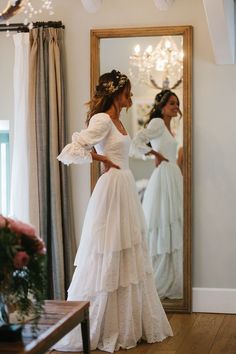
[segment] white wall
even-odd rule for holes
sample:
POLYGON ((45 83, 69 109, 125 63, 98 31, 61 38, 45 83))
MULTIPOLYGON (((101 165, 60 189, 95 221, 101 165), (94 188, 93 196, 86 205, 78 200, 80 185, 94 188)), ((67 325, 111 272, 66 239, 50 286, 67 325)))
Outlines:
MULTIPOLYGON (((167 12, 159 12, 155 7, 152 0, 104 0, 103 5, 97 14, 90 14, 86 13, 79 0, 55 0, 55 19, 61 19, 66 26, 67 75, 68 85, 67 95, 68 103, 68 123, 70 133, 83 127, 86 109, 84 104, 89 98, 90 62, 90 29, 100 28, 175 25, 192 25, 194 29, 193 107, 193 286, 203 288, 236 288, 236 279, 235 275, 236 263, 236 221, 235 214, 236 192, 235 184, 236 176, 235 151, 236 119, 235 113, 236 89, 236 65, 221 66, 215 65, 202 0, 176 0, 172 8, 167 12)), ((90 176, 88 167, 72 166, 73 197, 77 236, 79 237, 86 208, 90 193, 90 176)))
MULTIPOLYGON (((234 111, 234 106, 236 87, 236 65, 228 66, 215 66, 202 0, 176 0, 172 8, 167 12, 159 12, 155 7, 152 0, 104 0, 103 5, 97 14, 86 14, 79 0, 70 0, 71 8, 65 11, 63 0, 57 0, 56 12, 66 25, 66 36, 68 75, 68 95, 70 111, 68 118, 71 133, 74 129, 80 129, 83 124, 85 110, 82 104, 89 99, 89 47, 90 41, 89 34, 90 28, 102 28, 144 26, 179 25, 192 25, 194 29, 194 59, 193 82, 193 206, 193 287, 236 288, 236 279, 235 275, 236 261, 235 253, 236 247, 236 232, 235 215, 236 190, 233 183, 236 179, 236 167, 234 161, 236 122, 234 111)), ((75 209, 79 216, 77 224, 77 232, 80 232, 83 218, 89 194, 89 171, 84 168, 74 167, 73 172, 73 184, 75 209)))
POLYGON ((14 111, 13 83, 13 70, 12 70, 14 62, 14 46, 13 39, 6 37, 6 32, 0 32, 0 120, 9 120, 13 117, 14 111))

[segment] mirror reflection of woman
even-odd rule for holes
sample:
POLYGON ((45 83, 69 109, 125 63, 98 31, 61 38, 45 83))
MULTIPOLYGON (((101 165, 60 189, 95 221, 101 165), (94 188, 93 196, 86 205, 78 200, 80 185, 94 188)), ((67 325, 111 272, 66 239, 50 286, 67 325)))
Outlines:
MULTIPOLYGON (((57 159, 66 164, 91 162, 95 160, 102 162, 105 166, 105 171, 100 177, 91 196, 86 214, 80 243, 75 262, 76 268, 68 292, 68 300, 90 300, 90 317, 91 349, 97 349, 113 352, 122 348, 133 348, 141 338, 150 343, 161 341, 168 336, 173 335, 172 331, 156 290, 152 269, 151 262, 148 256, 145 234, 145 220, 136 189, 134 179, 128 164, 128 155, 130 143, 130 138, 120 120, 120 112, 123 107, 127 109, 132 105, 130 81, 127 76, 114 70, 101 76, 94 95, 91 101, 87 119, 88 127, 80 132, 73 134, 72 143, 67 145, 57 159), (94 145, 97 152, 92 151, 94 145)), ((80 332, 78 326, 62 339, 54 348, 64 351, 81 351, 82 347, 80 332)))
POLYGON ((169 90, 164 90, 155 96, 155 102, 149 115, 149 119, 145 128, 139 131, 134 138, 130 150, 130 155, 134 157, 145 155, 154 155, 156 167, 151 176, 144 194, 143 201, 143 207, 148 229, 148 248, 152 261, 154 272, 156 287, 160 298, 178 299, 183 297, 183 180, 181 171, 178 165, 178 155, 177 148, 178 144, 171 130, 171 120, 181 114, 179 107, 179 100, 175 93, 169 90))

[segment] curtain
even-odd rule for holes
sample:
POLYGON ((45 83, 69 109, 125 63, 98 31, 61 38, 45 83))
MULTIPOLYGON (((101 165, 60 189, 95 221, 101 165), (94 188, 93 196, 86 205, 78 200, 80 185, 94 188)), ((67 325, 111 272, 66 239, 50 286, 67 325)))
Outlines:
POLYGON ((75 255, 76 247, 72 214, 70 183, 68 168, 58 163, 56 158, 66 142, 64 75, 63 61, 64 56, 63 37, 65 31, 61 28, 41 28, 30 30, 29 70, 29 114, 30 168, 30 205, 31 218, 38 227, 39 233, 46 243, 48 259, 48 298, 64 299, 66 290, 69 285, 73 272, 73 263, 75 255))
POLYGON ((10 214, 18 219, 27 223, 30 223, 29 210, 29 181, 28 162, 27 151, 28 147, 27 126, 28 102, 28 78, 29 62, 28 58, 29 50, 29 33, 18 33, 13 36, 15 49, 13 82, 14 88, 14 116, 10 129, 12 138, 11 145, 12 149, 11 156, 12 161, 11 164, 11 177, 10 200, 10 214))

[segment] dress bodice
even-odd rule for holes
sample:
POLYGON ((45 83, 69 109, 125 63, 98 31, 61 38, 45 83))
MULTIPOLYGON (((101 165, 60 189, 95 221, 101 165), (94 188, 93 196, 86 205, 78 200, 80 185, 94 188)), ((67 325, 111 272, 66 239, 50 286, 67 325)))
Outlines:
POLYGON ((160 153, 171 162, 175 163, 176 161, 177 146, 177 142, 166 127, 165 128, 161 136, 156 137, 152 139, 150 139, 151 147, 152 145, 153 150, 157 151, 160 153))
MULTIPOLYGON (((116 127, 112 121, 111 122, 111 127, 108 133, 104 139, 102 141, 95 145, 96 152, 99 154, 107 156, 112 162, 118 165, 121 169, 125 169, 129 168, 129 158, 128 158, 130 143, 130 139, 129 135, 123 135, 116 127)), ((109 120, 111 120, 108 115, 107 116, 109 120)))
POLYGON ((177 142, 165 125, 163 119, 159 118, 153 118, 148 125, 147 128, 141 129, 134 137, 130 149, 130 157, 137 157, 144 158, 145 154, 147 154, 152 149, 158 152, 162 155, 170 161, 168 162, 176 163, 177 151, 177 142), (151 147, 147 145, 151 143, 151 147))
POLYGON ((74 163, 78 164, 92 162, 91 152, 93 147, 95 147, 97 153, 108 157, 112 162, 116 164, 122 169, 129 169, 129 164, 128 155, 130 144, 130 139, 129 135, 124 135, 119 131, 110 118, 108 114, 104 113, 99 113, 91 117, 88 127, 79 132, 72 133, 72 143, 66 145, 57 159, 67 165, 74 163))

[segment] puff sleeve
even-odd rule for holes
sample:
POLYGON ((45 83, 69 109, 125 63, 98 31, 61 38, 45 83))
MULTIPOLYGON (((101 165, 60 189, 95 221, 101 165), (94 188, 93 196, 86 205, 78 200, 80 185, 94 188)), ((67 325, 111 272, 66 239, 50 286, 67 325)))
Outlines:
POLYGON ((72 142, 64 147, 62 151, 57 158, 58 160, 67 165, 74 163, 76 164, 91 163, 92 161, 91 151, 94 145, 95 145, 104 139, 109 132, 111 128, 112 123, 110 118, 106 114, 102 113, 98 113, 91 118, 88 128, 80 131, 82 132, 77 132, 73 133, 72 138, 72 142))
POLYGON ((151 147, 147 145, 150 141, 151 140, 161 136, 164 133, 165 127, 164 121, 160 118, 153 118, 150 122, 147 127, 142 129, 136 133, 136 134, 132 140, 130 148, 129 155, 130 157, 139 158, 145 159, 145 154, 146 154, 153 149, 151 147))

